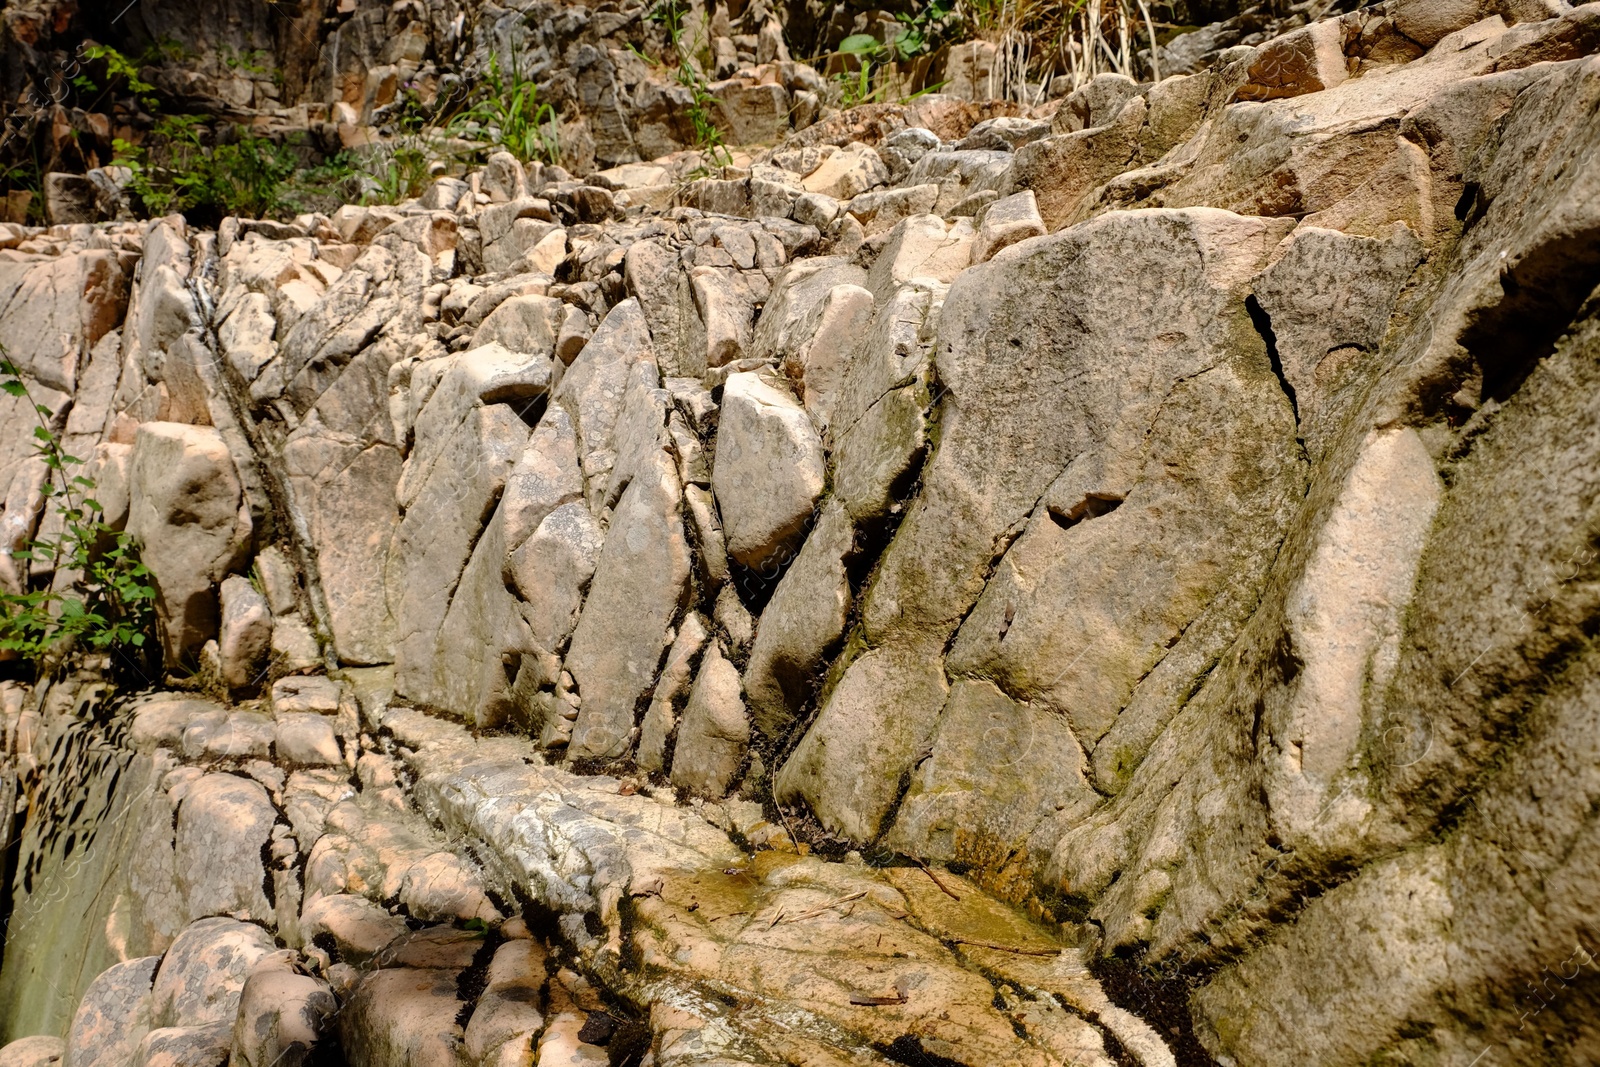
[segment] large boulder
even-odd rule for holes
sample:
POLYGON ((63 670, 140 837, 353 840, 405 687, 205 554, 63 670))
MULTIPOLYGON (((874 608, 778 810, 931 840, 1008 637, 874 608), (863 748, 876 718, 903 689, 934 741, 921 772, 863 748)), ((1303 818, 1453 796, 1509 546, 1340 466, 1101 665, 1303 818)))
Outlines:
POLYGON ((0 263, 0 335, 6 338, 8 357, 31 378, 52 391, 69 392, 76 386, 79 352, 92 347, 121 323, 128 306, 130 279, 116 253, 106 248, 69 253, 48 259, 18 258, 0 263))
POLYGON ((152 1026, 158 1027, 193 1027, 221 1024, 232 1027, 242 990, 257 963, 276 948, 271 935, 259 926, 224 917, 198 919, 178 935, 162 959, 150 990, 152 1026))
POLYGON ((745 372, 731 375, 725 384, 712 473, 712 481, 731 558, 750 568, 784 565, 803 537, 824 484, 824 456, 821 442, 804 408, 790 394, 763 380, 758 374, 745 372))
POLYGON ((264 787, 250 779, 226 773, 213 773, 200 778, 189 786, 177 811, 176 866, 186 907, 192 916, 233 914, 270 922, 274 913, 262 890, 264 875, 262 853, 278 816, 264 787))
POLYGON ((141 424, 135 437, 130 466, 130 509, 127 528, 139 545, 141 557, 152 573, 165 656, 170 665, 191 661, 201 645, 218 633, 219 615, 216 586, 237 563, 247 546, 251 527, 248 508, 243 507, 240 480, 222 434, 212 427, 156 422, 141 424))
POLYGON ((231 1063, 240 1067, 301 1067, 314 1062, 328 1036, 339 1005, 325 981, 295 972, 287 966, 260 965, 255 969, 242 987, 240 1003, 232 1030, 231 1063))
POLYGON ((87 988, 72 1019, 63 1062, 81 1067, 122 1067, 129 1062, 140 1041, 152 1027, 152 982, 163 959, 157 955, 121 962, 101 973, 87 988))
POLYGON ((690 574, 690 554, 680 510, 681 491, 676 466, 668 455, 657 452, 649 468, 634 479, 618 503, 581 618, 573 634, 566 665, 578 687, 583 706, 573 730, 569 753, 575 757, 618 757, 631 749, 637 704, 653 683, 668 642, 666 635, 682 607, 690 574))
POLYGON ((706 653, 682 716, 672 766, 672 781, 695 795, 717 799, 725 795, 742 765, 750 737, 750 724, 741 696, 738 670, 713 645, 706 653))

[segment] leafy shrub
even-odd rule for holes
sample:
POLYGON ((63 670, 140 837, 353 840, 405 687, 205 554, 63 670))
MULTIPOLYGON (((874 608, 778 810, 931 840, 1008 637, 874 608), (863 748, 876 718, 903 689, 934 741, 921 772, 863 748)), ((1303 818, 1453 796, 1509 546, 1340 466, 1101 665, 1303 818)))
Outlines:
MULTIPOLYGON (((105 65, 104 84, 87 73, 81 73, 72 78, 72 84, 80 93, 91 97, 100 94, 113 94, 119 90, 132 94, 145 109, 153 111, 156 107, 155 87, 140 77, 140 67, 145 61, 159 57, 159 53, 154 50, 136 59, 131 59, 116 49, 109 46, 93 44, 82 46, 79 58, 105 65)), ((98 101, 84 100, 86 104, 92 106, 98 101)))
POLYGON ((290 210, 286 184, 297 171, 297 160, 290 148, 236 127, 232 141, 207 145, 202 136, 200 116, 167 116, 158 121, 155 130, 158 146, 147 150, 117 139, 117 162, 134 172, 128 186, 153 216, 177 211, 197 222, 214 224, 226 215, 264 218, 290 210))
POLYGON ((524 162, 536 160, 553 164, 558 163, 561 157, 556 113, 551 105, 540 101, 537 84, 530 78, 525 77, 514 61, 509 77, 502 75, 497 55, 492 55, 483 86, 484 95, 448 121, 446 131, 453 135, 462 135, 474 124, 493 142, 524 162))
POLYGON ((36 418, 34 452, 48 470, 43 493, 62 523, 59 535, 31 537, 11 558, 23 563, 44 564, 52 576, 49 587, 0 592, 0 650, 14 653, 41 670, 51 656, 71 647, 120 654, 125 663, 137 663, 153 629, 155 591, 130 534, 108 527, 100 503, 88 495, 96 489, 92 479, 69 473, 84 461, 64 452, 59 435, 50 428, 51 409, 32 400, 19 370, 0 347, 0 390, 31 405, 36 418))

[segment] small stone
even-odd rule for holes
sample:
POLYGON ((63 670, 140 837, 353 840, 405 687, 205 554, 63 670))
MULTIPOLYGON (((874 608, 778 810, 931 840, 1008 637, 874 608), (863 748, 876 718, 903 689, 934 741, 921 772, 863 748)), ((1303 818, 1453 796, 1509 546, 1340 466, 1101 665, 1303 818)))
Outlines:
POLYGON ((271 692, 271 705, 275 717, 299 713, 315 713, 321 715, 335 715, 339 712, 342 688, 339 682, 325 676, 290 676, 278 679, 273 685, 271 692))
POLYGON ((247 579, 237 576, 229 576, 220 587, 221 623, 218 642, 221 679, 230 688, 236 689, 259 684, 261 672, 270 653, 272 621, 266 598, 247 579))
POLYGON ((1038 211, 1034 194, 1031 189, 992 201, 978 216, 978 229, 972 252, 973 263, 986 262, 1001 250, 1027 238, 1045 235, 1046 229, 1038 211))

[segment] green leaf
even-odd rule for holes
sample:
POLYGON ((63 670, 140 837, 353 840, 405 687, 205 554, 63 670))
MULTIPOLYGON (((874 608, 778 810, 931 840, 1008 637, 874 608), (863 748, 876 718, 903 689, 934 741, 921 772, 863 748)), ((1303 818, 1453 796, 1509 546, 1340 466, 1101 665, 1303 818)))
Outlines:
POLYGON ((882 46, 877 39, 867 34, 855 34, 845 38, 839 45, 838 52, 856 55, 867 55, 874 54, 880 50, 882 46))

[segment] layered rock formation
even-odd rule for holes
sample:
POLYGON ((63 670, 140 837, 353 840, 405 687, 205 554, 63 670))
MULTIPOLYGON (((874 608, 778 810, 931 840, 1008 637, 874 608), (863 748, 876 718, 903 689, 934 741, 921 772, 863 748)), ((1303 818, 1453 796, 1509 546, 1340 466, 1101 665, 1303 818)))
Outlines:
MULTIPOLYGON (((109 520, 138 537, 156 587, 167 679, 113 693, 93 660, 3 688, 15 867, 0 986, 2 1063, 162 1063, 552 1064, 1588 1063, 1597 1055, 1596 650, 1600 465, 1600 5, 1544 10, 1395 0, 1224 54, 1220 65, 1146 86, 1110 75, 1043 109, 989 120, 941 97, 835 116, 708 178, 674 158, 569 180, 503 157, 408 204, 196 231, 181 220, 3 231, 0 336, 96 480, 109 520)), ((44 509, 20 400, 0 398, 0 528, 15 549, 44 509)))

